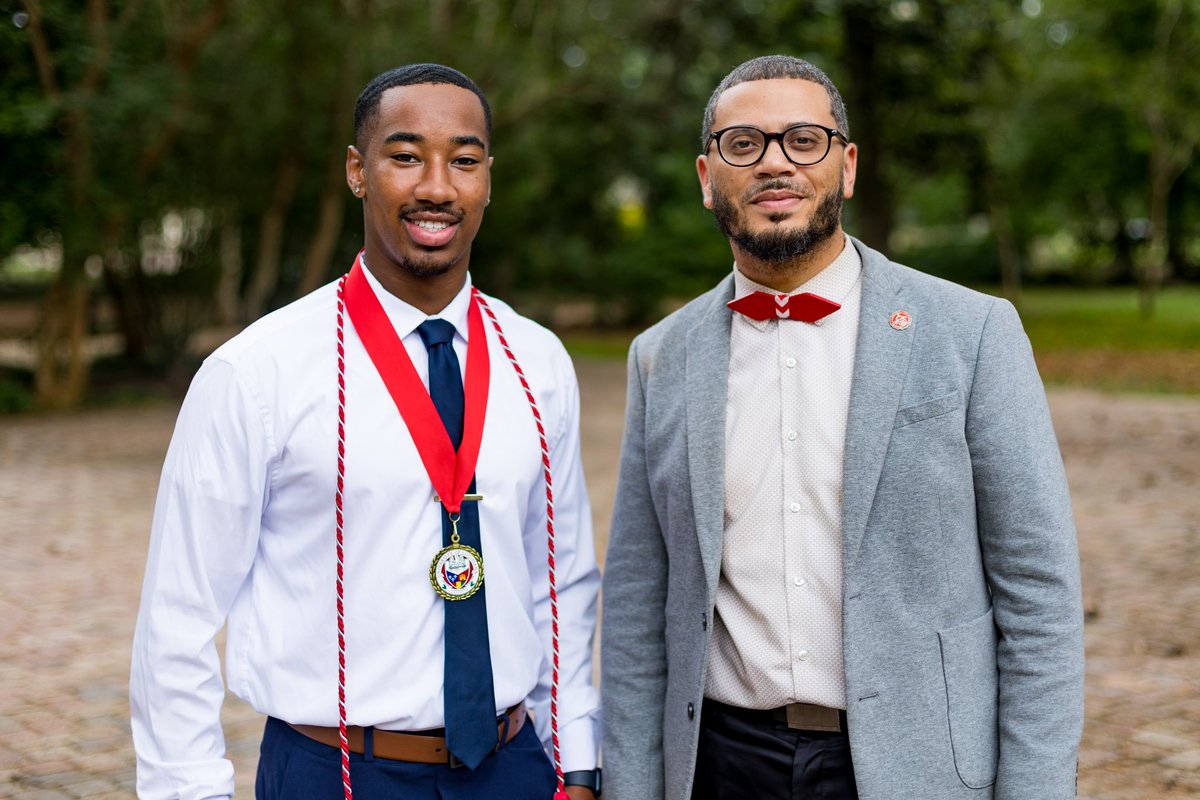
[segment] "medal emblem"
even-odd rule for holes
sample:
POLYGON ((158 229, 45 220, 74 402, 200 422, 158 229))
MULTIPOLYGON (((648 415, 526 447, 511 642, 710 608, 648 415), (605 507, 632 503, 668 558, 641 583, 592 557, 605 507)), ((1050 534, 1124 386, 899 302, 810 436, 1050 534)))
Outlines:
POLYGON ((483 562, 479 552, 465 544, 455 543, 441 549, 432 560, 430 571, 430 580, 436 592, 447 600, 462 600, 471 597, 481 587, 483 580, 483 562))

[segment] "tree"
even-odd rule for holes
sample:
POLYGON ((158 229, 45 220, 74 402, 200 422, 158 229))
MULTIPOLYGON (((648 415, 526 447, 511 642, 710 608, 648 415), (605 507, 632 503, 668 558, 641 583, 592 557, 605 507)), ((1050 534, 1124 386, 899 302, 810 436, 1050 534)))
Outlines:
POLYGON ((1135 73, 1139 108, 1150 138, 1148 187, 1149 201, 1149 240, 1142 269, 1141 308, 1144 317, 1152 315, 1157 294, 1167 273, 1170 199, 1171 190, 1191 163, 1200 139, 1200 81, 1196 75, 1195 65, 1200 62, 1200 15, 1195 7, 1180 0, 1159 0, 1154 5, 1155 17, 1152 49, 1143 55, 1144 62, 1135 73))
MULTIPOLYGON (((39 335, 35 385, 39 403, 52 408, 78 405, 86 388, 88 360, 85 348, 90 297, 86 264, 97 263, 115 286, 124 286, 120 272, 126 261, 118 255, 127 224, 185 124, 190 96, 188 88, 200 52, 225 17, 227 0, 215 0, 194 11, 183 4, 164 4, 159 26, 167 35, 159 42, 144 32, 148 24, 140 3, 128 1, 115 10, 102 0, 88 0, 85 20, 56 7, 48 19, 40 2, 26 0, 29 42, 43 95, 38 111, 46 122, 44 142, 56 142, 67 180, 47 189, 59 193, 54 224, 62 244, 62 267, 47 292, 39 335), (162 69, 143 72, 131 57, 148 52, 163 59, 162 69), (130 130, 137 144, 129 147, 130 130)), ((132 291, 117 295, 128 344, 135 350, 146 343, 139 333, 137 295, 132 291)))
POLYGON ((62 249, 62 267, 45 291, 37 385, 43 405, 66 406, 80 401, 87 385, 86 337, 100 297, 114 308, 127 362, 162 371, 182 362, 186 338, 197 326, 243 324, 343 272, 361 243, 357 203, 345 187, 343 164, 355 91, 375 74, 403 62, 436 61, 463 69, 487 91, 494 110, 494 196, 472 257, 473 278, 482 287, 538 308, 566 299, 589 298, 604 323, 637 324, 658 316, 664 298, 694 296, 729 270, 730 251, 700 203, 694 168, 702 110, 719 79, 744 59, 773 52, 796 54, 822 66, 843 90, 860 155, 857 194, 846 210, 848 231, 918 266, 965 282, 1000 279, 1014 300, 1050 240, 1072 242, 1072 280, 1139 279, 1149 293, 1172 272, 1183 276, 1196 234, 1195 153, 1200 102, 1200 32, 1194 0, 1152 0, 1122 5, 1066 0, 747 0, 719 5, 690 0, 436 0, 418 5, 380 0, 159 0, 28 1, 24 28, 0 28, 0 78, 5 194, 0 199, 0 256, 23 244, 62 249))

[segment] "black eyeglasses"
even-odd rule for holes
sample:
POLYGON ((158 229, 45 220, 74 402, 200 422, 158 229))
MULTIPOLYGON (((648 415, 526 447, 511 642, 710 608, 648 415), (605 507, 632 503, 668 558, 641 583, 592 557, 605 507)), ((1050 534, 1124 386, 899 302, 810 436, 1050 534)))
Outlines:
POLYGON ((735 126, 712 132, 708 141, 716 140, 718 152, 725 162, 735 167, 749 167, 759 163, 765 154, 770 142, 778 141, 785 156, 790 162, 798 166, 808 166, 821 162, 828 154, 835 138, 840 138, 845 145, 849 143, 847 137, 837 130, 816 124, 802 124, 790 127, 781 132, 769 133, 751 126, 735 126))

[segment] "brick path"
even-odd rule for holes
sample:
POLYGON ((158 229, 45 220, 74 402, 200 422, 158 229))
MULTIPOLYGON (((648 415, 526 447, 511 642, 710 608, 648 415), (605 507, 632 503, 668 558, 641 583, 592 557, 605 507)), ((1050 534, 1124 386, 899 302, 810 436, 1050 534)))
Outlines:
MULTIPOLYGON (((154 492, 175 408, 153 407, 0 419, 0 687, 0 796, 23 800, 130 797, 134 792, 126 690, 131 632, 138 599, 154 492)), ((1051 398, 1074 492, 1083 556, 1088 623, 1088 716, 1082 755, 1080 796, 1094 800, 1152 800, 1200 796, 1200 509, 1200 399, 1111 396, 1078 391, 1053 391, 1051 398)), ((623 403, 623 364, 581 361, 585 419, 584 448, 598 531, 605 532, 614 483, 623 403)), ((261 719, 232 697, 223 715, 241 797, 250 797, 261 719)))

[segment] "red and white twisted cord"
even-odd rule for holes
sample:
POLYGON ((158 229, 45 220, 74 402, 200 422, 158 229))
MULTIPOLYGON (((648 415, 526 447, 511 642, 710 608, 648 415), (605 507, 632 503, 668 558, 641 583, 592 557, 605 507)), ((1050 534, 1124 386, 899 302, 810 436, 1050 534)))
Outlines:
POLYGON ((550 705, 552 754, 557 780, 556 800, 566 800, 563 778, 558 731, 559 641, 558 611, 556 585, 554 508, 551 469, 548 446, 542 418, 535 398, 525 375, 508 343, 498 319, 479 290, 473 287, 472 294, 490 320, 505 353, 513 367, 528 400, 538 432, 546 487, 546 501, 549 595, 551 604, 552 662, 551 700, 550 705))
MULTIPOLYGON (((344 529, 343 498, 345 477, 345 363, 344 340, 344 295, 347 276, 339 281, 337 297, 338 435, 337 486, 335 501, 336 513, 337 572, 338 676, 339 733, 341 752, 344 800, 352 800, 346 710, 345 669, 344 562, 344 529)), ((488 316, 500 342, 525 392, 538 430, 546 489, 547 534, 549 593, 551 604, 552 642, 551 722, 553 759, 557 782, 556 800, 565 800, 558 731, 559 633, 556 581, 553 492, 549 450, 541 415, 527 379, 507 341, 500 323, 481 292, 473 288, 473 295, 488 316)))
POLYGON ((346 696, 346 663, 344 597, 344 522, 343 503, 345 476, 345 362, 344 335, 344 296, 347 276, 343 276, 339 282, 337 293, 337 358, 338 380, 337 477, 335 501, 336 535, 336 591, 338 642, 338 690, 339 732, 344 800, 353 800, 349 766, 349 751, 347 731, 346 696))

